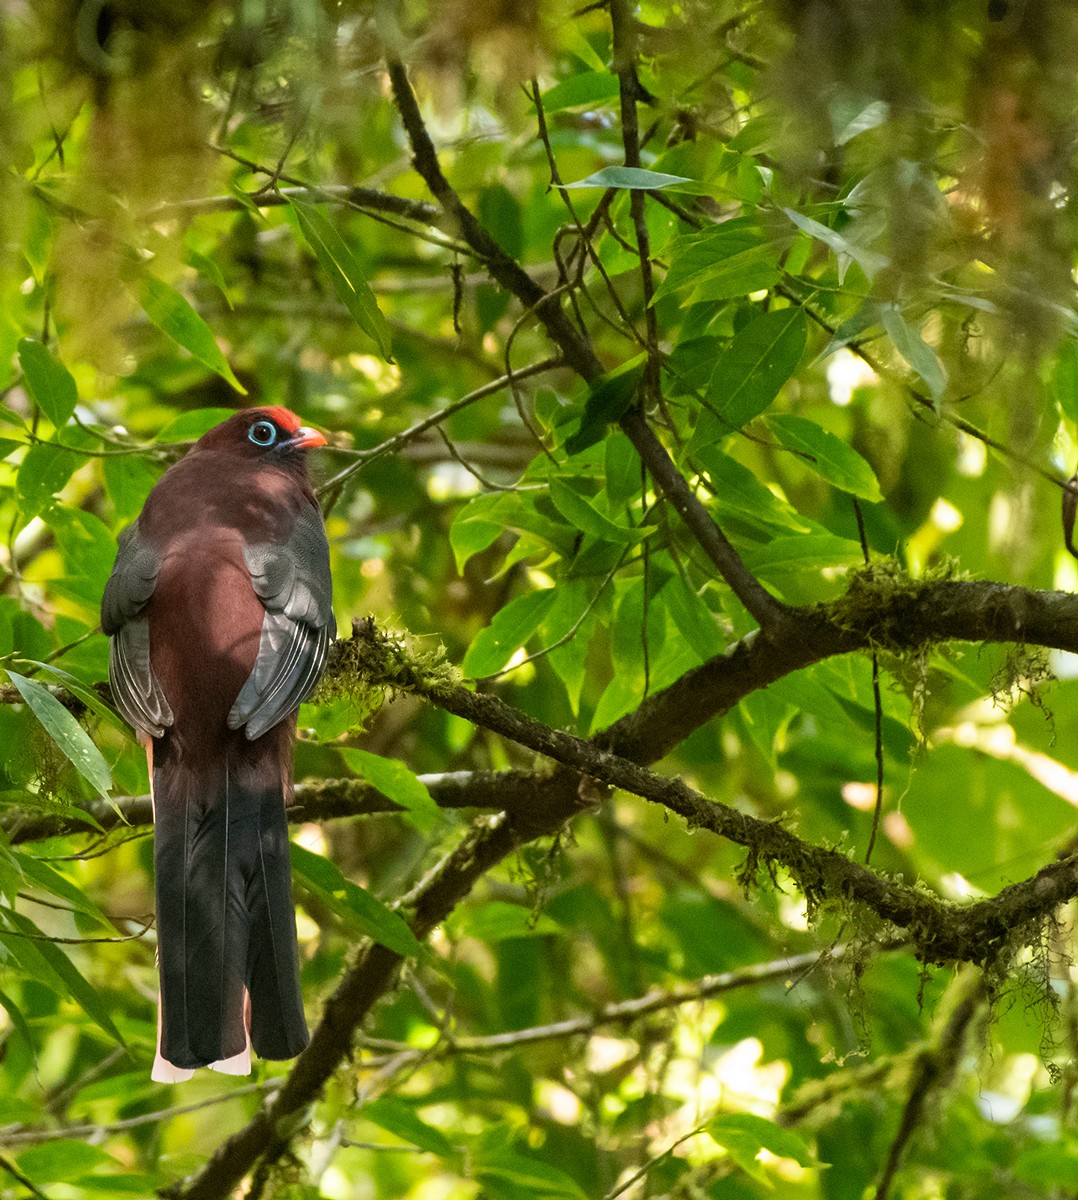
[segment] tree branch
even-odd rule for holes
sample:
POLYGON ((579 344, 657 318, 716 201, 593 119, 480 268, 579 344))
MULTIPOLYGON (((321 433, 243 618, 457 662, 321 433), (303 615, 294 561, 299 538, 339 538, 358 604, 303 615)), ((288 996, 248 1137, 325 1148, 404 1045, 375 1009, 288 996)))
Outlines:
MULTIPOLYGON (((826 950, 795 955, 769 962, 749 965, 732 971, 706 975, 690 983, 669 989, 654 989, 640 996, 607 1004, 590 1014, 553 1023, 479 1037, 454 1037, 443 1044, 415 1051, 406 1058, 396 1054, 395 1061, 411 1062, 413 1057, 428 1059, 431 1055, 497 1053, 517 1046, 590 1034, 604 1025, 630 1023, 650 1014, 771 981, 798 978, 825 963, 841 961, 849 952, 850 946, 840 945, 826 950)), ((896 942, 892 948, 904 946, 906 942, 896 942)))
MULTIPOLYGON (((535 809, 539 779, 534 771, 511 770, 495 772, 450 772, 418 776, 440 808, 454 809, 471 808, 527 814, 535 809)), ((18 809, 0 822, 12 845, 78 833, 100 833, 128 827, 151 827, 152 811, 150 795, 117 798, 113 801, 95 800, 84 805, 88 816, 85 822, 69 811, 62 814, 18 809)), ((290 823, 298 824, 387 813, 401 813, 402 808, 362 779, 332 778, 297 782, 294 803, 287 809, 290 823)))
MULTIPOLYGON (((369 622, 356 622, 352 640, 338 643, 334 671, 353 672, 368 685, 418 693, 437 705, 554 760, 564 768, 528 781, 543 792, 542 801, 515 815, 481 819, 445 861, 417 888, 412 930, 421 939, 448 914, 490 868, 527 840, 552 833, 588 803, 580 776, 642 796, 749 850, 743 878, 750 880, 762 865, 784 864, 813 907, 831 903, 863 905, 906 934, 922 961, 990 963, 1030 942, 1059 905, 1078 895, 1078 856, 1049 864, 1029 879, 1010 886, 991 898, 961 908, 917 888, 885 878, 837 851, 811 845, 776 823, 763 821, 713 801, 678 780, 660 777, 619 755, 535 721, 490 695, 479 695, 447 680, 445 669, 431 677, 369 622)), ((666 711, 688 692, 699 710, 699 680, 712 674, 713 695, 734 703, 739 691, 826 657, 878 643, 895 650, 919 648, 935 639, 1014 640, 1078 650, 1078 597, 967 581, 899 582, 875 568, 857 573, 846 596, 830 605, 798 612, 802 637, 776 642, 761 638, 742 640, 731 657, 714 659, 641 707, 666 711), (722 678, 728 663, 733 663, 733 682, 722 678)), ((350 1052, 355 1033, 376 1000, 392 986, 401 958, 383 946, 365 945, 330 1001, 309 1045, 278 1094, 245 1127, 224 1143, 199 1174, 165 1192, 178 1200, 206 1200, 226 1196, 258 1161, 270 1162, 284 1154, 306 1108, 350 1052)), ((609 729, 603 737, 638 751, 644 746, 636 722, 609 729)))
MULTIPOLYGON (((705 828, 749 850, 741 875, 744 882, 753 882, 760 868, 783 865, 806 898, 810 912, 828 904, 861 904, 897 929, 906 930, 921 960, 927 963, 969 962, 988 965, 1032 941, 1057 907, 1078 895, 1078 854, 1048 864, 1029 879, 1006 887, 994 897, 961 908, 920 888, 885 878, 837 850, 810 844, 776 822, 764 821, 702 795, 679 779, 663 777, 569 733, 547 727, 494 696, 474 693, 440 676, 432 678, 370 621, 353 623, 353 639, 344 646, 358 676, 375 685, 415 693, 447 711, 508 738, 559 763, 573 773, 652 801, 683 817, 692 828, 705 828)), ((536 832, 550 830, 550 813, 536 816, 536 832)), ((844 650, 857 648, 855 634, 840 632, 844 650)))
MULTIPOLYGON (((386 59, 394 97, 412 148, 414 167, 447 214, 453 219, 459 236, 483 257, 492 276, 540 319, 550 337, 558 346, 567 365, 589 383, 594 383, 604 372, 588 338, 567 318, 558 295, 547 293, 511 256, 507 255, 463 203, 443 172, 405 69, 399 59, 390 56, 386 59)), ((649 470, 724 578, 766 632, 789 619, 789 611, 757 582, 684 478, 640 411, 633 409, 619 423, 649 470)))

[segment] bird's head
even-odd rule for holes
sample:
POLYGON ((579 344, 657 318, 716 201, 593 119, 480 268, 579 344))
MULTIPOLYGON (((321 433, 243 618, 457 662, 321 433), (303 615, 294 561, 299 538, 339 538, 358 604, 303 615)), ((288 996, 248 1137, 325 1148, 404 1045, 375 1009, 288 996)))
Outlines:
POLYGON ((205 434, 196 445, 200 450, 230 450, 245 456, 280 462, 301 457, 300 452, 327 444, 326 439, 321 433, 302 424, 299 417, 288 409, 276 405, 242 410, 205 434))

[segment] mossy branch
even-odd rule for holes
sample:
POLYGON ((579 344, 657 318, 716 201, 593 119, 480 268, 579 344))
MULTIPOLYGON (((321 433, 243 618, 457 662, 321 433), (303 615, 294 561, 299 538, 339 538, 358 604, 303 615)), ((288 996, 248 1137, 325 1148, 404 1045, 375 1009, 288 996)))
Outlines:
MULTIPOLYGON (((354 622, 353 638, 343 649, 339 670, 353 663, 370 685, 411 692, 464 719, 499 734, 547 758, 578 777, 635 794, 683 817, 692 828, 703 828, 746 848, 748 854, 741 878, 753 881, 761 868, 784 867, 805 896, 811 911, 830 906, 862 905, 891 926, 906 933, 922 961, 935 964, 965 962, 994 967, 1020 947, 1032 943, 1058 906, 1078 895, 1078 855, 1048 865, 1027 880, 1009 886, 994 897, 961 907, 924 889, 895 880, 850 859, 844 852, 805 841, 779 822, 762 820, 713 800, 676 778, 663 777, 597 744, 544 725, 492 695, 476 693, 451 680, 443 666, 430 674, 423 660, 409 660, 406 644, 379 631, 372 620, 354 622)), ((562 786, 558 804, 531 814, 536 830, 550 831, 572 814, 562 786)), ((583 797, 594 791, 585 786, 578 790, 583 797)))

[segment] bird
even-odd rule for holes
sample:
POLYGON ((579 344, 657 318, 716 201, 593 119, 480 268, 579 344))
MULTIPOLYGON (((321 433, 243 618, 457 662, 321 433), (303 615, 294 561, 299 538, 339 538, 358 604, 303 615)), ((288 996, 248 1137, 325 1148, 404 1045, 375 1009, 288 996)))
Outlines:
POLYGON ((268 406, 241 410, 210 430, 151 488, 139 517, 119 535, 116 561, 102 598, 102 630, 110 638, 109 675, 117 706, 146 748, 154 816, 154 854, 159 983, 158 1044, 151 1077, 159 1082, 182 1082, 204 1065, 229 1074, 249 1074, 252 1048, 260 1058, 281 1060, 296 1057, 309 1042, 299 979, 299 954, 292 891, 286 805, 292 800, 292 755, 298 707, 319 681, 335 631, 328 544, 323 519, 307 473, 307 451, 327 441, 287 408, 268 406))

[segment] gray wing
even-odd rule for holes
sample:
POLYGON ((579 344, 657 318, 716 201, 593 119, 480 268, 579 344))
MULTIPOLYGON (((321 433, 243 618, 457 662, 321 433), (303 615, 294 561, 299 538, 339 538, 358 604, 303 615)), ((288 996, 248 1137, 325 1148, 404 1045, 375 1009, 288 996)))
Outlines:
POLYGON ((149 625, 143 611, 154 590, 160 565, 159 555, 140 538, 137 523, 123 530, 118 539, 118 554, 102 599, 102 629, 110 638, 109 673, 115 699, 126 720, 134 727, 154 737, 160 737, 173 720, 171 709, 151 668, 149 625))
POLYGON ((255 665, 229 712, 228 723, 233 730, 244 726, 247 738, 253 741, 284 719, 313 689, 324 667, 330 641, 335 634, 328 546, 320 511, 311 505, 302 510, 285 545, 259 544, 244 547, 244 555, 255 591, 266 610, 255 665))

